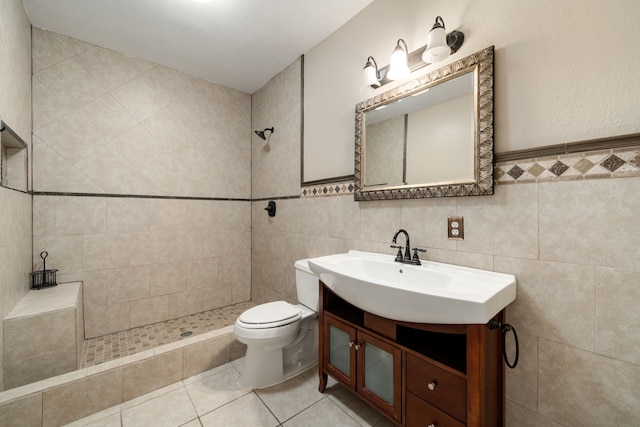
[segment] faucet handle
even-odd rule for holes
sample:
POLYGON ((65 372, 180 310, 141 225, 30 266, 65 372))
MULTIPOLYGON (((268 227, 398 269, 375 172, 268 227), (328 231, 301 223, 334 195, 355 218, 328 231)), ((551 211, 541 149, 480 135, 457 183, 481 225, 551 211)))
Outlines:
POLYGON ((423 253, 427 252, 427 250, 423 248, 418 248, 416 247, 412 249, 413 251, 412 263, 414 263, 417 265, 421 265, 420 258, 419 260, 418 252, 423 252, 423 253))
POLYGON ((400 245, 390 245, 391 248, 399 249, 398 250, 396 257, 396 261, 398 260, 402 260, 403 258, 402 249, 404 248, 400 245))

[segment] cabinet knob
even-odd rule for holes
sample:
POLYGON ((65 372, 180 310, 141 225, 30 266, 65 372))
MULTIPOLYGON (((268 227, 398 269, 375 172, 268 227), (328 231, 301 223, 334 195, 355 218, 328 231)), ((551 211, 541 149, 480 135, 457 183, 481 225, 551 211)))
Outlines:
POLYGON ((430 423, 427 427, 437 427, 437 425, 434 421, 434 423, 430 423))
POLYGON ((431 381, 433 382, 428 383, 427 387, 428 387, 429 390, 434 391, 436 388, 438 384, 436 380, 431 381))
POLYGON ((360 345, 359 344, 355 344, 355 350, 359 350, 360 349, 360 345))
POLYGON ((355 342, 349 342, 349 346, 350 348, 353 347, 354 343, 355 342))

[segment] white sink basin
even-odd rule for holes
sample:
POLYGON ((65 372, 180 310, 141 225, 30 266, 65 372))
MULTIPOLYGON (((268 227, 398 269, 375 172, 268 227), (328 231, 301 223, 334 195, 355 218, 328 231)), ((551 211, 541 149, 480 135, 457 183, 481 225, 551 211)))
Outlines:
POLYGON ((421 323, 452 324, 485 324, 516 298, 516 277, 511 275, 423 260, 421 266, 417 266, 395 262, 394 256, 358 251, 351 251, 345 253, 309 259, 308 264, 313 273, 318 276, 323 283, 344 300, 370 313, 394 320, 421 323))

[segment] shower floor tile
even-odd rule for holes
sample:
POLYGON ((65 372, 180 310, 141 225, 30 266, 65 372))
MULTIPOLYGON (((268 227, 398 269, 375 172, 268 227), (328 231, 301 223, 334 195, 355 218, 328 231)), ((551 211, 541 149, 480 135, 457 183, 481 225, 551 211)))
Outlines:
POLYGON ((252 302, 245 302, 156 323, 85 340, 81 360, 81 368, 85 368, 130 355, 166 344, 176 342, 185 337, 193 336, 222 328, 233 324, 243 311, 256 305, 252 302))

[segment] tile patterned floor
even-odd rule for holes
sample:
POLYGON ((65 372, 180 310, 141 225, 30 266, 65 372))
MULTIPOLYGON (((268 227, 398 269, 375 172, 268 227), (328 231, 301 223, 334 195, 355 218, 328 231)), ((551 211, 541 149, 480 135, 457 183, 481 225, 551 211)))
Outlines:
POLYGON ((151 393, 69 424, 68 427, 132 427, 143 426, 166 427, 211 427, 215 426, 288 427, 358 427, 362 426, 391 427, 391 423, 348 391, 330 379, 326 393, 317 392, 317 367, 278 385, 254 391, 242 390, 237 387, 237 381, 242 364, 240 359, 151 393))
POLYGON ((189 336, 193 336, 232 325, 242 312, 255 305, 253 302, 244 302, 225 307, 194 314, 103 336, 89 339, 84 341, 81 362, 81 369, 133 354, 162 345, 178 341, 183 338, 181 334, 191 332, 189 336))

